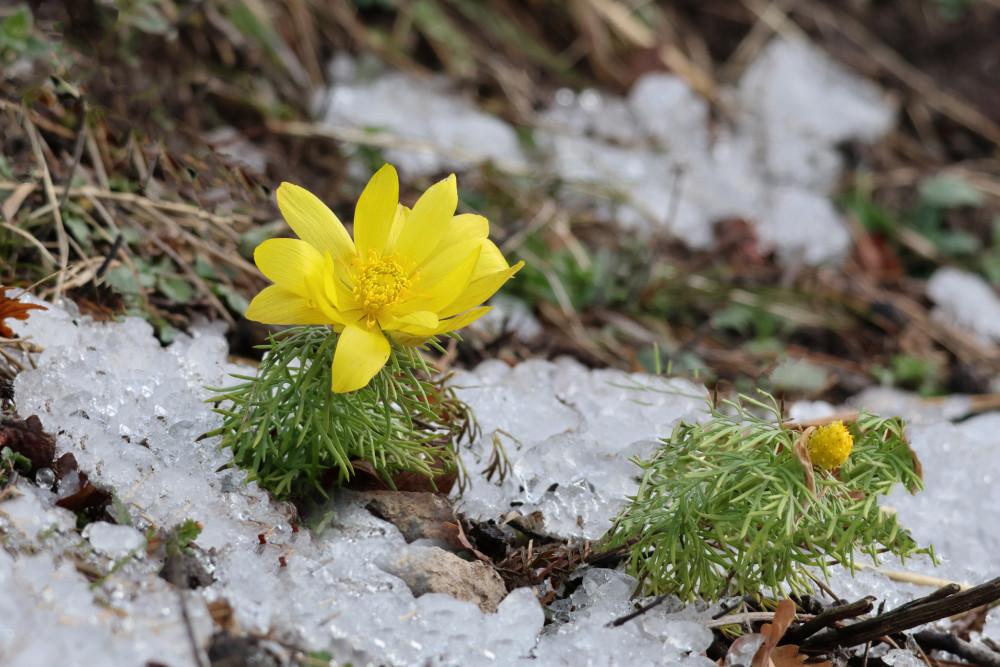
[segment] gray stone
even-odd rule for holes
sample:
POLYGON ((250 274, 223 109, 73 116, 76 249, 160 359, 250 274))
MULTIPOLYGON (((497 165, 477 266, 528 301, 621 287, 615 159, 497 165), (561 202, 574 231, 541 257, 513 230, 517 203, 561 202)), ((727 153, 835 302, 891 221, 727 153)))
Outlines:
POLYGON ((403 557, 389 564, 386 570, 404 581, 416 597, 429 593, 445 593, 457 599, 474 603, 486 612, 494 612, 506 594, 506 588, 503 581, 494 569, 482 561, 468 561, 437 547, 411 547, 403 557))

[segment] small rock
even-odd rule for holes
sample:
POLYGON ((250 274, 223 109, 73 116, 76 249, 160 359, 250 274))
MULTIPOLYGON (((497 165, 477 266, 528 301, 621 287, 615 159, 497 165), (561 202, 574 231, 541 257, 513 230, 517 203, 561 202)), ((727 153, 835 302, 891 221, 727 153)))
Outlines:
POLYGON ((455 542, 456 529, 445 525, 449 523, 454 524, 457 520, 450 502, 444 495, 432 493, 399 491, 369 491, 364 494, 372 498, 365 508, 374 515, 395 525, 401 532, 408 543, 422 538, 440 540, 447 543, 455 542))
POLYGON ((451 553, 437 547, 411 547, 403 557, 389 564, 386 571, 404 580, 415 597, 430 593, 445 593, 457 599, 477 604, 484 612, 494 612, 506 594, 506 588, 503 581, 494 569, 482 561, 466 561, 451 553))
POLYGON ((29 460, 31 464, 32 471, 52 466, 56 442, 55 436, 45 432, 37 415, 31 415, 24 421, 4 414, 0 419, 0 447, 8 447, 16 453, 20 454, 29 460))
POLYGON ((213 575, 205 561, 207 557, 194 553, 169 554, 164 560, 160 575, 165 580, 179 588, 192 590, 211 585, 214 581, 213 575))

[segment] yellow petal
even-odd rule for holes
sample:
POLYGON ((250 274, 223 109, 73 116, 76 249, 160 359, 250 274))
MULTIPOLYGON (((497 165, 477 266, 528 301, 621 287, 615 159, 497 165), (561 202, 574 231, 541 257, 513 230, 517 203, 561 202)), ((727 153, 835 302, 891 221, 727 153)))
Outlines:
POLYGON ((446 275, 441 277, 433 283, 424 284, 421 279, 418 289, 423 297, 430 297, 420 301, 423 309, 436 312, 455 301, 469 286, 479 261, 480 253, 480 248, 477 247, 446 275))
POLYGON ((458 314, 483 302, 491 296, 511 277, 525 265, 522 261, 509 269, 495 273, 471 282, 459 297, 439 311, 439 316, 444 318, 458 314))
POLYGON ((245 315, 247 319, 263 323, 281 325, 330 324, 334 322, 319 309, 311 306, 308 300, 278 285, 273 285, 265 288, 252 300, 245 315))
POLYGON ((420 346, 427 342, 429 336, 425 335, 416 336, 402 332, 397 330, 390 333, 391 338, 396 342, 403 345, 414 347, 420 346))
POLYGON ((508 265, 499 249, 488 239, 488 222, 479 215, 463 214, 452 219, 452 225, 435 251, 418 270, 419 280, 425 284, 433 284, 447 274, 475 248, 480 248, 482 253, 474 274, 476 278, 483 277, 490 273, 507 269, 508 265))
POLYGON ((331 322, 336 324, 342 326, 353 320, 348 316, 345 315, 335 302, 330 300, 328 296, 327 283, 326 276, 319 276, 313 280, 307 281, 306 286, 308 290, 307 298, 312 306, 321 310, 326 318, 331 322))
POLYGON ((439 323, 439 319, 435 313, 428 311, 418 311, 396 317, 393 321, 384 328, 388 330, 407 330, 414 327, 421 329, 433 329, 437 327, 439 323))
POLYGON ((470 324, 492 310, 492 306, 482 306, 465 312, 459 315, 440 322, 435 333, 435 335, 450 331, 454 331, 470 324))
POLYGON ((490 274, 507 270, 509 265, 502 253, 491 241, 484 239, 481 243, 481 250, 474 274, 474 280, 480 278, 488 276, 490 274))
POLYGON ((449 239, 453 234, 455 238, 477 238, 486 239, 489 233, 489 224, 486 218, 482 216, 474 214, 462 214, 453 216, 449 232, 449 239))
POLYGON ((493 308, 489 306, 482 306, 451 318, 440 320, 435 327, 406 326, 391 332, 394 339, 405 345, 420 345, 430 337, 459 329, 473 322, 493 308))
POLYGON ((481 306, 481 307, 470 310, 452 318, 441 320, 438 325, 432 329, 422 330, 405 330, 405 332, 414 335, 422 335, 427 337, 457 330, 470 324, 492 309, 490 306, 481 306))
POLYGON ((471 253, 476 252, 483 242, 478 239, 469 239, 450 244, 441 244, 436 252, 417 271, 417 291, 434 285, 450 273, 468 257, 471 253))
POLYGON ((343 264, 336 262, 328 253, 323 258, 324 274, 324 293, 332 305, 339 310, 349 310, 357 307, 352 290, 348 285, 350 278, 349 272, 343 264))
POLYGON ((277 199, 280 210, 293 231, 304 241, 318 250, 322 254, 328 252, 335 258, 343 258, 346 262, 355 252, 354 244, 346 230, 334 213, 317 197, 303 188, 289 183, 282 183, 277 190, 277 199))
POLYGON ((454 215, 449 222, 445 232, 437 247, 431 254, 427 261, 431 261, 439 254, 446 251, 450 247, 457 244, 468 244, 473 241, 480 241, 486 239, 489 233, 489 223, 483 216, 472 214, 454 215))
POLYGON ((366 257, 370 248, 383 252, 386 248, 391 227, 397 213, 399 194, 398 176, 395 169, 387 163, 375 173, 360 196, 355 212, 354 227, 354 238, 357 250, 362 257, 366 257))
POLYGON ((302 240, 282 238, 266 240, 257 247, 254 253, 255 262, 263 274, 275 283, 302 297, 307 297, 305 282, 309 276, 321 273, 323 269, 323 257, 315 248, 302 240))
POLYGON ((399 236, 389 239, 389 245, 397 252, 412 266, 419 266, 437 247, 448 228, 457 206, 457 192, 455 176, 452 175, 430 187, 420 198, 401 224, 394 226, 393 233, 399 236))
POLYGON ((340 335, 332 364, 332 381, 331 390, 337 394, 356 390, 366 386, 385 364, 390 354, 390 344, 380 329, 363 326, 347 326, 340 335))

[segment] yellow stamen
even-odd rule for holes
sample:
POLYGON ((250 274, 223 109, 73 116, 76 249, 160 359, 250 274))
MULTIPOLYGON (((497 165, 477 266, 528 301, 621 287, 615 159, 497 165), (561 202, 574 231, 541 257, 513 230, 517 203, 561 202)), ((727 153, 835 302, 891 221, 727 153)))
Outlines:
POLYGON ((846 461, 851 452, 854 442, 854 437, 844 425, 840 419, 816 430, 809 438, 809 452, 813 463, 821 468, 829 470, 835 469, 846 461))
POLYGON ((368 316, 368 322, 370 327, 382 312, 393 307, 409 295, 409 289, 412 284, 412 278, 401 265, 396 255, 383 257, 375 250, 370 250, 366 259, 356 258, 352 264, 354 283, 353 293, 357 302, 368 316))

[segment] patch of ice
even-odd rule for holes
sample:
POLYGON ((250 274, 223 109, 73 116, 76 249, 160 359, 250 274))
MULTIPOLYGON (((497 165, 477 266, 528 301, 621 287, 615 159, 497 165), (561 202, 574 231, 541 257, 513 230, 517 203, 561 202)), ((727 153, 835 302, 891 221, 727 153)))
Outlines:
POLYGON ((481 468, 491 458, 494 434, 501 440, 513 472, 501 484, 472 477, 471 486, 461 497, 462 510, 473 517, 496 518, 515 508, 525 516, 536 509, 543 511, 547 531, 562 535, 596 539, 605 533, 628 496, 636 491, 640 469, 628 459, 636 455, 648 456, 656 446, 652 438, 668 436, 679 419, 694 419, 708 409, 704 391, 692 383, 608 370, 590 371, 574 360, 564 358, 553 362, 531 360, 512 368, 501 362, 485 362, 474 373, 458 372, 452 380, 460 398, 471 406, 479 421, 484 436, 471 445, 467 458, 471 471, 481 468))
MULTIPOLYGON (((332 517, 323 535, 292 528, 281 508, 239 471, 224 469, 231 458, 213 439, 196 440, 219 423, 199 382, 229 370, 219 332, 206 329, 163 350, 142 322, 102 323, 53 307, 10 325, 46 348, 14 383, 19 412, 38 415, 49 432, 58 432, 57 452, 72 451, 93 482, 117 490, 137 529, 93 523, 82 546, 73 513, 54 507, 55 493, 22 482, 20 495, 0 502, 0 525, 7 549, 0 551, 0 651, 12 665, 52 664, 72 645, 75 657, 116 667, 153 661, 189 665, 195 651, 204 651, 213 629, 208 603, 226 601, 239 628, 310 650, 328 650, 339 663, 481 665, 675 664, 703 667, 710 634, 695 622, 712 611, 669 602, 615 628, 606 624, 634 610, 634 579, 618 571, 589 570, 569 600, 552 605, 556 622, 542 629, 543 613, 531 590, 515 591, 490 615, 473 604, 431 593, 415 599, 407 584, 380 566, 412 550, 396 527, 374 517, 350 494, 336 494, 327 509, 332 517), (151 524, 169 528, 190 517, 205 526, 197 544, 213 551, 214 583, 180 594, 154 574, 161 564, 153 555, 128 557, 151 524), (84 547, 106 576, 94 590, 68 556, 84 547), (183 618, 185 608, 196 642, 191 646, 183 618)), ((452 384, 476 412, 485 432, 466 455, 474 485, 462 501, 473 515, 497 517, 516 507, 525 513, 537 507, 560 534, 600 535, 635 482, 630 455, 648 456, 679 420, 706 416, 704 390, 686 382, 612 371, 593 371, 567 359, 509 365, 494 361, 456 375, 452 384), (479 477, 497 428, 515 471, 499 486, 479 477)), ((910 442, 924 463, 927 489, 917 495, 895 494, 887 501, 920 544, 934 543, 947 562, 937 571, 924 559, 882 565, 979 584, 991 575, 1000 539, 988 529, 1000 522, 1000 460, 991 449, 1000 416, 992 413, 950 425, 939 416, 909 428, 910 442), (968 497, 978 498, 977 513, 968 513, 968 497)), ((868 569, 852 579, 835 579, 834 589, 859 597, 875 590, 892 606, 914 596, 913 590, 868 569)))
POLYGON ((578 94, 569 89, 561 89, 556 96, 556 104, 542 111, 536 121, 538 127, 552 130, 557 133, 581 136, 594 136, 624 146, 633 146, 639 139, 631 113, 623 99, 598 90, 588 89, 578 94))
POLYGON ((82 532, 82 536, 87 539, 95 550, 112 558, 117 559, 132 555, 138 555, 139 550, 146 545, 145 537, 132 526, 111 524, 103 521, 96 521, 85 526, 82 532))
POLYGON ((631 600, 638 583, 635 578, 618 571, 594 568, 585 572, 578 588, 568 598, 551 604, 555 623, 546 627, 534 655, 539 662, 555 665, 666 664, 684 663, 706 650, 712 641, 712 632, 694 620, 710 616, 709 611, 687 608, 674 598, 651 609, 637 618, 615 626, 611 622, 630 614, 638 604, 647 603, 648 599, 631 600))
POLYGON ((926 663, 910 650, 900 649, 890 649, 881 659, 883 662, 892 667, 921 667, 926 663))
POLYGON ((804 421, 822 418, 838 412, 836 407, 824 401, 800 401, 791 405, 789 409, 789 419, 793 421, 804 421))
POLYGON ((841 168, 840 159, 834 149, 837 143, 849 139, 872 141, 889 131, 894 123, 895 110, 887 102, 885 93, 868 81, 847 70, 806 41, 775 39, 752 62, 739 82, 736 95, 737 107, 748 131, 757 138, 759 154, 771 180, 790 185, 796 184, 823 194, 834 185, 841 168))
POLYGON ((1000 342, 1000 299, 995 288, 980 276, 952 267, 942 267, 935 272, 928 281, 926 287, 927 295, 938 306, 932 314, 939 322, 971 331, 980 341, 987 345, 1000 342))
MULTIPOLYGON (((780 260, 821 264, 839 261, 849 248, 849 233, 827 197, 842 168, 835 144, 847 139, 873 140, 891 128, 894 112, 875 86, 848 72, 810 45, 776 40, 765 48, 727 99, 736 109, 736 124, 711 127, 706 103, 678 76, 652 72, 639 78, 626 100, 633 123, 617 133, 603 130, 596 113, 577 103, 559 105, 542 114, 536 138, 551 167, 564 180, 562 195, 569 200, 609 202, 610 211, 625 228, 641 233, 668 231, 694 249, 709 249, 714 243, 712 224, 726 218, 742 218, 754 222, 763 243, 776 250, 780 260)), ((621 124, 622 109, 603 96, 598 109, 607 108, 612 125, 621 124)))
POLYGON ((987 613, 981 635, 982 639, 988 639, 994 642, 1000 642, 1000 607, 994 607, 987 613))
POLYGON ((708 129, 709 113, 708 104, 688 86, 684 80, 674 75, 660 72, 652 72, 642 76, 636 81, 627 98, 628 104, 642 132, 646 137, 659 143, 659 148, 670 153, 684 155, 703 155, 709 150, 710 144, 708 129))
POLYGON ((810 265, 830 264, 839 261, 850 248, 850 234, 828 198, 805 189, 784 186, 774 188, 770 194, 771 198, 767 213, 757 221, 757 233, 764 246, 774 248, 780 260, 786 263, 802 261, 810 265))
POLYGON ((332 87, 320 93, 314 105, 323 122, 332 128, 387 132, 397 138, 385 152, 386 159, 408 175, 436 174, 446 170, 455 170, 490 161, 508 170, 523 171, 527 165, 514 128, 496 117, 478 110, 473 104, 454 93, 447 78, 439 76, 420 78, 403 72, 390 72, 371 80, 361 80, 349 58, 341 55, 330 68, 335 81, 332 87))
POLYGON ((957 394, 928 400, 915 394, 891 387, 868 387, 857 395, 848 400, 848 405, 883 416, 898 416, 904 418, 910 425, 927 424, 958 419, 969 414, 972 407, 971 398, 967 395, 957 394))
POLYGON ((1000 536, 988 528, 1000 520, 1000 459, 995 454, 992 442, 1000 426, 1000 413, 991 413, 970 418, 958 424, 940 422, 910 427, 907 431, 909 442, 923 464, 925 490, 912 496, 898 490, 886 503, 897 508, 900 521, 920 544, 934 543, 936 553, 946 562, 935 570, 923 568, 916 562, 913 567, 930 574, 972 584, 982 583, 996 574, 996 554, 1000 548, 1000 536), (969 498, 976 498, 976 512, 968 512, 969 498))
MULTIPOLYGON (((563 204, 594 207, 633 233, 671 233, 694 249, 709 249, 714 245, 713 223, 737 217, 757 224, 762 241, 777 250, 780 260, 821 264, 839 261, 848 249, 849 233, 827 198, 843 168, 835 146, 846 139, 875 140, 891 128, 895 110, 876 86, 853 74, 809 44, 776 39, 760 52, 735 89, 722 91, 734 113, 731 122, 711 123, 708 105, 680 76, 654 71, 641 76, 625 98, 591 88, 577 93, 565 88, 557 92, 554 104, 538 113, 534 135, 537 151, 530 164, 558 178, 563 204)), ((317 114, 331 127, 358 132, 379 128, 419 146, 386 147, 386 157, 410 173, 430 174, 489 161, 518 172, 529 166, 512 126, 473 107, 439 78, 418 79, 402 72, 361 76, 357 62, 341 54, 330 64, 335 84, 316 100, 317 114)))

